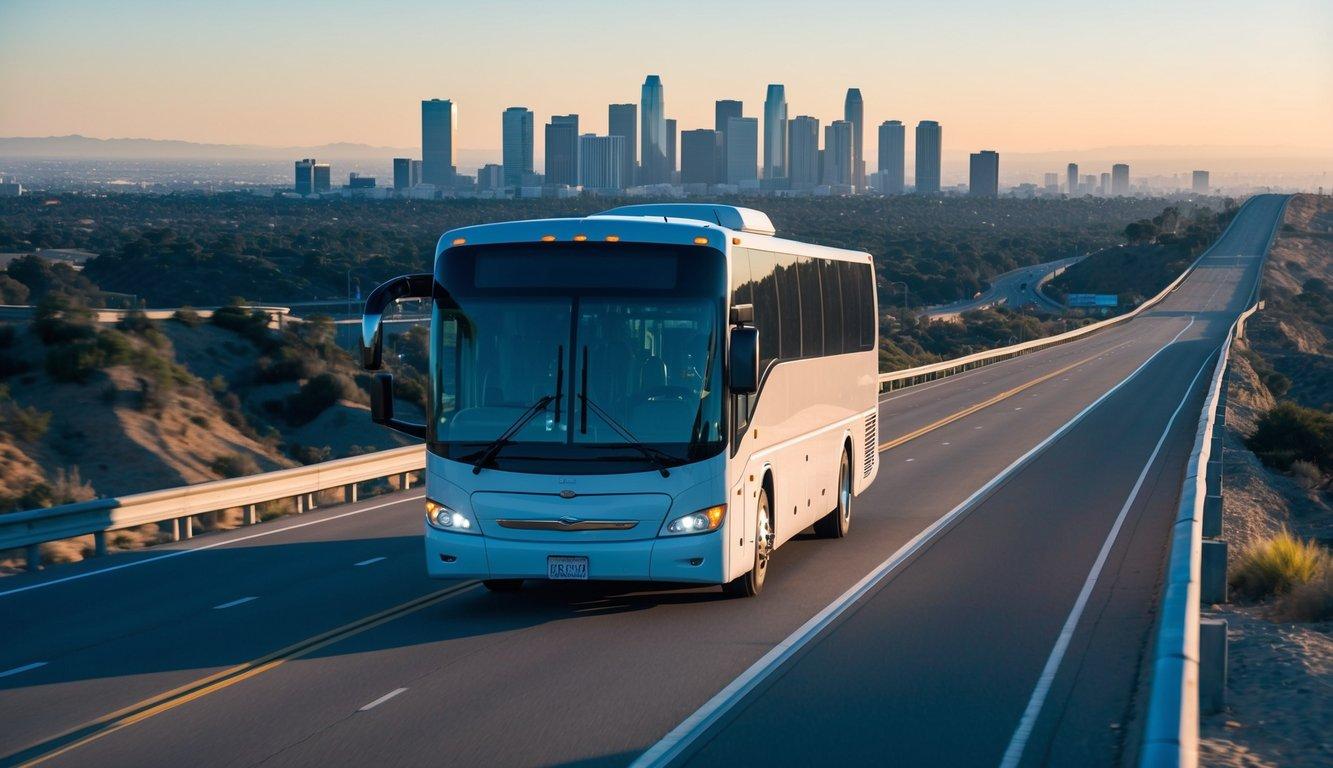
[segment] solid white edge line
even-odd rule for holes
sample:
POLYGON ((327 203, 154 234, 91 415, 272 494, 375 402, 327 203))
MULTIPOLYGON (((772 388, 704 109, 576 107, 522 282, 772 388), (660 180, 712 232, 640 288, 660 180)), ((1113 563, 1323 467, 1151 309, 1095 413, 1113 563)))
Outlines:
POLYGON ((400 687, 361 707, 359 710, 363 712, 370 710, 400 694, 408 690, 406 687, 400 687))
POLYGON ((41 660, 40 662, 34 662, 0 672, 0 678, 16 675, 42 667, 49 663, 41 660))
POLYGON ((247 603, 258 599, 258 596, 247 596, 214 606, 213 607, 214 610, 219 610, 226 609, 247 603))
POLYGON ((19 587, 0 592, 0 597, 8 596, 137 566, 208 550, 250 540, 273 535, 309 526, 316 525, 398 504, 424 499, 424 494, 421 494, 388 502, 319 519, 291 525, 185 549, 179 549, 143 559, 19 587))
POLYGON ((354 563, 354 567, 360 567, 369 565, 388 559, 384 556, 380 556, 354 563))
POLYGON ((1000 763, 1001 768, 1017 768, 1048 694, 1092 592, 1120 531, 1179 415, 1191 397, 1196 383, 1212 359, 1211 354, 1192 379, 1161 435, 1118 514, 1104 542, 1049 656, 1018 725, 1013 734, 1000 763))
POLYGON ((1185 327, 1126 377, 1021 456, 952 509, 906 543, 878 566, 774 647, 632 762, 630 768, 644 768, 667 765, 772 673, 869 591, 979 500, 1015 473, 1053 442, 1068 432, 1098 406, 1139 374, 1159 355, 1174 344, 1195 323, 1193 316, 1185 327))

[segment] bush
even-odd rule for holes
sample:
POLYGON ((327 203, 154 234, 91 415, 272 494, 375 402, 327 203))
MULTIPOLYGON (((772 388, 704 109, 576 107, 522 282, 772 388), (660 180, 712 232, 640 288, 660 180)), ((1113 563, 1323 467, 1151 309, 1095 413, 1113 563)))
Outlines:
POLYGON ((72 466, 68 470, 61 468, 56 470, 51 487, 52 500, 54 504, 66 504, 92 500, 97 496, 91 483, 82 480, 78 466, 72 466))
POLYGON ((173 313, 172 319, 185 326, 192 328, 197 327, 203 323, 203 319, 196 311, 189 307, 182 307, 173 313))
POLYGON ((145 312, 141 309, 136 308, 127 313, 117 322, 116 327, 120 330, 127 332, 142 334, 154 329, 156 325, 152 320, 148 318, 145 312))
POLYGON ((1317 543, 1299 539, 1284 529, 1273 537, 1259 541, 1244 551, 1229 577, 1229 584, 1243 597, 1253 600, 1289 593, 1294 587, 1307 583, 1329 568, 1328 555, 1317 543))
POLYGON ((0 426, 18 439, 30 443, 40 440, 48 430, 52 413, 40 411, 34 407, 23 407, 14 402, 10 401, 0 405, 0 426))
POLYGON ((1247 441, 1247 446, 1267 465, 1286 471, 1298 460, 1310 462, 1324 472, 1333 471, 1333 415, 1289 402, 1282 402, 1261 417, 1254 434, 1247 441))
POLYGON ((1327 621, 1333 618, 1333 568, 1327 565, 1320 574, 1305 583, 1296 586, 1282 598, 1275 610, 1275 617, 1288 621, 1311 622, 1327 621))
POLYGON ((55 381, 81 383, 85 382, 102 367, 103 356, 94 339, 83 339, 48 347, 44 364, 48 373, 55 381))
POLYGON ((210 464, 211 470, 225 478, 242 477, 258 473, 260 469, 256 461, 251 456, 243 454, 224 454, 214 459, 210 464))
POLYGON ((96 333, 91 313, 85 306, 59 294, 53 294, 44 298, 37 306, 32 324, 33 329, 44 343, 49 345, 92 338, 96 333))
POLYGON ((346 376, 326 372, 313 377, 304 384, 298 393, 287 398, 286 409, 289 420, 298 425, 307 423, 341 399, 355 399, 356 389, 352 381, 346 376))

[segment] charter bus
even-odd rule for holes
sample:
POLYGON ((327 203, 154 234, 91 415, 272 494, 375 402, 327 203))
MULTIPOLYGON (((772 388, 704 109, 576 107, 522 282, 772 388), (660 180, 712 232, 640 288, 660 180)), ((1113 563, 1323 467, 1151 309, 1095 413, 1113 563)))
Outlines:
POLYGON ((721 585, 727 593, 748 596, 761 592, 775 550, 807 528, 832 539, 848 535, 854 498, 877 476, 877 303, 872 261, 868 254, 779 239, 765 213, 719 204, 630 205, 584 218, 533 220, 464 227, 446 232, 437 244, 433 274, 403 275, 369 294, 362 323, 363 367, 381 368, 383 314, 395 301, 430 300, 430 383, 425 425, 395 417, 392 375, 379 372, 372 381, 372 420, 427 441, 425 549, 431 577, 480 579, 493 591, 516 590, 527 580, 627 580, 721 585))

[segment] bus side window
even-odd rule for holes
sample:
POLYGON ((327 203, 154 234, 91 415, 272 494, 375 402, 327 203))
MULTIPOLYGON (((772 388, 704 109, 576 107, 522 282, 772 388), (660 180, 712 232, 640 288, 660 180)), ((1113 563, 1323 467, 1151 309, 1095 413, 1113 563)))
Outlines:
POLYGON ((860 350, 860 326, 862 315, 861 308, 864 298, 864 286, 859 278, 856 263, 842 261, 838 263, 842 291, 843 349, 848 352, 860 350))
POLYGON ((782 360, 795 360, 802 357, 802 339, 801 326, 802 312, 799 282, 797 271, 797 256, 785 254, 773 254, 777 261, 776 278, 778 297, 778 310, 781 328, 780 349, 776 357, 782 360))
POLYGON ((862 286, 862 296, 861 305, 858 310, 861 318, 858 323, 859 335, 859 344, 857 348, 863 351, 874 349, 875 345, 877 319, 874 304, 875 288, 873 280, 873 272, 870 264, 853 264, 854 268, 859 276, 859 281, 862 286))
POLYGON ((760 340, 760 372, 766 371, 769 365, 781 357, 780 319, 776 265, 776 257, 772 253, 751 250, 749 256, 755 312, 755 324, 759 332, 760 340))
MULTIPOLYGON (((754 283, 751 276, 750 253, 747 249, 733 247, 731 263, 731 305, 755 304, 754 293, 754 283)), ((749 424, 756 393, 746 395, 737 395, 735 401, 734 427, 738 437, 749 424)), ((756 323, 758 314, 756 307, 756 323)))
POLYGON ((844 348, 842 306, 838 262, 830 260, 819 259, 822 293, 824 355, 834 355, 849 351, 844 348))
POLYGON ((801 256, 798 261, 798 268, 802 311, 801 315, 802 335, 802 357, 816 357, 825 354, 823 347, 822 294, 818 259, 801 256))

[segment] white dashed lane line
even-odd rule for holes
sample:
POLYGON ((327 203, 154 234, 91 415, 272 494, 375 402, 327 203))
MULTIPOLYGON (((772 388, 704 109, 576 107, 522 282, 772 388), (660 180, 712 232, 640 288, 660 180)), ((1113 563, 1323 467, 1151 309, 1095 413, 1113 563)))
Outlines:
POLYGON ((218 610, 226 609, 241 605, 258 599, 258 596, 248 596, 214 606, 213 609, 218 610))
POLYGON ((359 567, 370 565, 388 559, 384 556, 380 556, 355 563, 354 566, 359 567))
POLYGON ((367 704, 360 708, 362 712, 370 710, 400 694, 408 690, 405 686, 394 690, 367 704))
POLYGON ((47 665, 48 662, 42 661, 40 662, 34 662, 7 670, 0 672, 0 678, 16 675, 42 667, 47 665))

